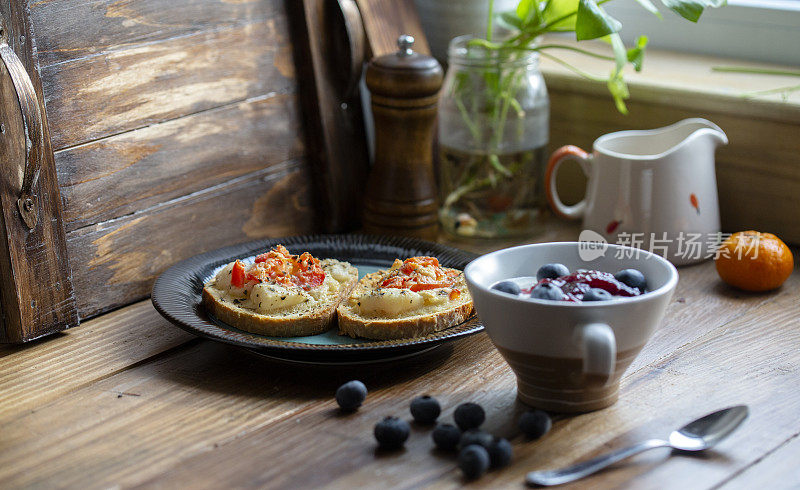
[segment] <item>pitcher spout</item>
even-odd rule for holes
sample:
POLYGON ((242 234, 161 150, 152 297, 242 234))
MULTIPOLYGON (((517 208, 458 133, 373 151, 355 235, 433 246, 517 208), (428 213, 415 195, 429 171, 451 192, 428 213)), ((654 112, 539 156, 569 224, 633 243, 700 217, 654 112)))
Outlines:
POLYGON ((706 139, 714 143, 715 147, 728 144, 728 138, 724 131, 717 125, 712 122, 702 118, 689 118, 672 125, 673 129, 687 135, 682 144, 685 145, 690 145, 693 140, 701 140, 706 139))

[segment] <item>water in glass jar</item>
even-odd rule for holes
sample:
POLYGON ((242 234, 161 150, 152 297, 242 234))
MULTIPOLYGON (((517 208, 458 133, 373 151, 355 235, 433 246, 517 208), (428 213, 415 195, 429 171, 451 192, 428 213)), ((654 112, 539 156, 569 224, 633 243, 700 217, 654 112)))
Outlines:
POLYGON ((505 153, 493 153, 463 150, 441 145, 439 181, 441 205, 440 220, 446 232, 459 236, 482 237, 520 236, 535 234, 541 227, 541 215, 546 205, 544 201, 544 176, 547 154, 545 145, 531 149, 505 153))

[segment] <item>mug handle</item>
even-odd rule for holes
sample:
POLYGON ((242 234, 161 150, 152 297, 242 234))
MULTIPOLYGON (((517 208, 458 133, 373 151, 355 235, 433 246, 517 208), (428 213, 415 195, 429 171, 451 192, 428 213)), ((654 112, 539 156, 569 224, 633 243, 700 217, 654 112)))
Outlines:
POLYGON ((571 206, 564 205, 558 195, 556 187, 556 177, 559 166, 563 161, 571 158, 577 160, 587 178, 590 176, 590 166, 592 163, 592 156, 577 146, 567 145, 560 148, 553 153, 548 163, 545 178, 546 193, 549 204, 555 213, 562 218, 571 219, 579 219, 584 215, 587 205, 586 198, 571 206))
POLYGON ((580 326, 578 330, 583 356, 583 374, 600 377, 603 385, 608 384, 612 378, 615 370, 617 349, 614 331, 605 323, 592 323, 580 326))

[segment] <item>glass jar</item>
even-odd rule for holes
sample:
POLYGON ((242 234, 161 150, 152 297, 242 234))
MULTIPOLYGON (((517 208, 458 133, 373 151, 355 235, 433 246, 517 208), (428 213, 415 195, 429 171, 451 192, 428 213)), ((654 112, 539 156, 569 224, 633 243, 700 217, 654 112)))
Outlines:
POLYGON ((456 236, 495 237, 531 235, 540 230, 545 205, 544 180, 549 132, 549 101, 545 84, 538 67, 538 54, 530 51, 507 51, 489 50, 472 42, 472 36, 460 36, 451 41, 448 56, 448 69, 440 97, 438 114, 440 212, 439 216, 444 230, 456 236))

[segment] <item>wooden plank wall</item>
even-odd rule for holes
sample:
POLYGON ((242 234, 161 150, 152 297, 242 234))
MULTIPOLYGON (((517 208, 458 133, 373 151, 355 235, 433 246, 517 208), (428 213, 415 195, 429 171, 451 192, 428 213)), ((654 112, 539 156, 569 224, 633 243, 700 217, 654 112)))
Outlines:
POLYGON ((69 254, 80 315, 83 319, 147 296, 156 275, 178 260, 228 244, 264 237, 311 232, 316 226, 308 162, 297 95, 294 58, 283 0, 130 0, 42 0, 29 3, 62 198, 69 254))

